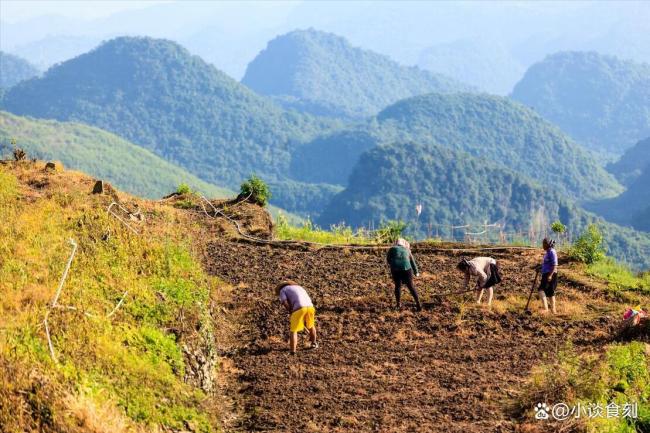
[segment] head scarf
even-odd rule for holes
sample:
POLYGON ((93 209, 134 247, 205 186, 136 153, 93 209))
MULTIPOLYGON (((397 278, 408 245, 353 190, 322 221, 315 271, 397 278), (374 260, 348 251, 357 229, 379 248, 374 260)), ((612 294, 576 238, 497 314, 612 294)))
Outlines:
POLYGON ((395 243, 395 245, 403 247, 409 250, 410 250, 410 245, 408 241, 407 241, 403 238, 398 238, 395 243))
POLYGON ((548 238, 544 238, 542 242, 544 246, 544 244, 548 245, 548 247, 549 249, 554 248, 555 244, 555 240, 548 238))

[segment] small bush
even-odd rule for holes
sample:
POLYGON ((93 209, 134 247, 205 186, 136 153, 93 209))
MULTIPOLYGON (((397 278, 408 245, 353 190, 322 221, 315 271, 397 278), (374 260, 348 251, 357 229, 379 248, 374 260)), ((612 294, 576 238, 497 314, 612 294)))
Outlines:
POLYGON ((569 254, 572 258, 587 264, 592 264, 601 260, 605 257, 605 252, 602 244, 603 242, 603 237, 597 225, 591 223, 587 228, 578 238, 570 249, 569 254))
POLYGON ((193 201, 189 199, 186 199, 175 202, 173 206, 176 208, 183 209, 191 209, 195 206, 194 205, 193 201))
POLYGON ((400 221, 391 220, 386 222, 381 225, 377 232, 377 237, 380 241, 385 242, 395 242, 398 238, 402 237, 402 235, 407 226, 406 222, 400 221))
POLYGON ((557 220, 551 224, 551 228, 554 233, 559 234, 557 235, 562 234, 566 232, 566 226, 563 224, 558 220, 557 220))
POLYGON ((248 198, 248 200, 261 206, 266 206, 271 197, 271 193, 267 184, 260 178, 253 174, 246 181, 241 184, 239 197, 244 198, 248 198))
POLYGON ((185 183, 182 183, 178 185, 176 192, 183 195, 186 194, 190 194, 193 192, 192 191, 189 185, 185 183))

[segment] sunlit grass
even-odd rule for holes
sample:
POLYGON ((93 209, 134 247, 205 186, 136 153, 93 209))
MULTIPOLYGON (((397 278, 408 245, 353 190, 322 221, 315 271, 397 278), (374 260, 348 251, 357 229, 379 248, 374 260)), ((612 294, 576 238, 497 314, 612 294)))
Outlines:
POLYGON ((582 408, 586 408, 591 404, 600 404, 603 410, 607 404, 612 403, 620 406, 636 403, 638 407, 638 419, 628 419, 622 416, 609 418, 605 416, 590 418, 586 415, 581 416, 586 432, 600 432, 633 433, 639 431, 647 431, 650 427, 650 360, 643 343, 634 342, 625 344, 613 344, 607 347, 604 353, 596 354, 580 354, 570 345, 560 352, 557 360, 552 364, 541 365, 534 368, 520 403, 527 417, 532 418, 534 403, 543 402, 552 405, 558 403, 573 405, 580 403, 582 408))
POLYGON ((52 188, 36 199, 25 200, 14 175, 0 166, 0 347, 0 376, 12 378, 9 391, 0 395, 0 422, 10 430, 22 431, 34 417, 44 416, 52 431, 77 431, 70 427, 83 422, 97 425, 103 422, 99 417, 109 414, 104 431, 134 431, 141 429, 187 430, 188 424, 197 432, 214 431, 216 422, 205 407, 208 396, 185 382, 186 367, 180 339, 212 334, 212 323, 208 309, 210 294, 218 282, 205 274, 190 250, 186 233, 187 225, 180 225, 175 210, 160 207, 142 228, 142 235, 132 234, 116 219, 107 214, 105 199, 71 188, 52 188), (71 250, 68 241, 72 237, 79 246, 59 302, 76 310, 53 310, 49 319, 58 364, 51 360, 42 323, 47 307, 53 296, 71 250), (38 402, 39 412, 21 411, 19 417, 11 408, 23 402, 21 395, 38 402), (106 317, 122 297, 128 291, 123 305, 111 319, 106 317))
POLYGON ((611 258, 607 258, 598 261, 587 266, 587 274, 606 280, 610 289, 617 290, 630 290, 646 292, 650 293, 650 273, 636 274, 630 270, 630 268, 617 262, 611 258))
POLYGON ((356 231, 349 227, 344 225, 332 226, 329 231, 313 225, 309 219, 299 225, 292 225, 283 215, 278 216, 275 231, 275 237, 280 240, 293 240, 311 242, 323 244, 372 244, 377 243, 377 239, 368 232, 360 229, 356 231))

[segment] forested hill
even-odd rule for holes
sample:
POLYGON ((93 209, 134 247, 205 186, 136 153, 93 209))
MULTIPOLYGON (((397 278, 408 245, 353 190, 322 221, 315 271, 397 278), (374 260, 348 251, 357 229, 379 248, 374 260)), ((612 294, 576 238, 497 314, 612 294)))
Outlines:
POLYGON ((635 146, 627 150, 623 156, 617 161, 608 165, 607 169, 610 173, 614 174, 621 183, 628 185, 635 181, 646 167, 650 164, 650 136, 644 140, 639 141, 635 146))
POLYGON ((15 139, 18 147, 26 151, 29 157, 47 160, 57 160, 62 162, 66 168, 83 171, 97 178, 109 181, 116 187, 129 193, 150 198, 159 198, 176 190, 180 183, 185 183, 192 189, 212 197, 230 197, 232 192, 203 181, 186 171, 163 160, 152 153, 117 136, 97 128, 77 123, 31 119, 0 111, 0 158, 9 156, 12 150, 9 145, 11 138, 15 139))
POLYGON ((319 221, 325 226, 343 221, 354 226, 361 226, 371 222, 376 226, 382 221, 392 219, 411 221, 415 218, 415 204, 423 203, 422 221, 446 225, 464 222, 470 223, 502 221, 508 227, 527 227, 535 206, 544 206, 551 216, 567 221, 571 214, 568 201, 561 199, 559 194, 547 191, 521 176, 490 161, 473 157, 467 153, 432 144, 422 144, 414 142, 401 142, 374 147, 363 154, 354 168, 347 189, 336 196, 319 221))
MULTIPOLYGON (((501 223, 507 232, 535 230, 539 233, 553 221, 559 220, 568 226, 572 233, 579 233, 589 222, 596 221, 596 217, 587 213, 557 192, 538 185, 524 177, 491 161, 437 145, 407 142, 376 146, 363 154, 351 175, 349 185, 344 191, 335 196, 318 221, 323 226, 345 223, 354 227, 373 225, 377 226, 383 221, 400 219, 408 223, 410 234, 426 235, 430 223, 435 230, 436 225, 501 223), (416 204, 422 204, 423 210, 417 222, 415 211, 416 204)), ((646 252, 650 250, 650 236, 614 225, 601 222, 606 234, 610 254, 626 260, 641 268, 650 266, 646 252)))
POLYGON ((385 56, 366 50, 354 47, 345 39, 333 34, 310 29, 294 31, 271 40, 263 51, 249 64, 242 82, 260 94, 272 96, 285 105, 299 110, 321 115, 358 118, 373 115, 388 105, 405 97, 432 92, 469 91, 469 86, 457 82, 448 77, 412 67, 403 66, 385 56))
POLYGON ((601 215, 608 220, 616 223, 633 227, 636 229, 650 232, 650 162, 640 172, 630 184, 627 190, 617 197, 590 203, 587 208, 601 215))
POLYGON ((515 86, 512 97, 535 110, 589 148, 610 154, 619 155, 638 141, 650 136, 650 64, 621 60, 612 56, 606 56, 591 52, 562 52, 547 57, 542 61, 530 67, 521 81, 515 86))
POLYGON ((345 184, 355 162, 363 151, 382 143, 415 141, 421 143, 435 143, 447 148, 464 151, 487 162, 502 166, 524 175, 556 191, 578 199, 610 197, 623 190, 610 174, 598 165, 592 156, 554 126, 529 109, 506 98, 488 95, 466 94, 430 94, 402 100, 388 107, 363 126, 319 138, 297 151, 292 162, 292 171, 300 180, 345 184), (318 161, 329 161, 325 165, 318 161))
POLYGON ((0 51, 0 90, 9 88, 19 82, 33 77, 39 74, 39 70, 26 60, 14 55, 0 51))
POLYGON ((282 110, 171 41, 136 37, 122 37, 106 42, 90 52, 51 68, 42 78, 21 83, 8 91, 3 101, 5 110, 21 115, 62 120, 80 121, 115 133, 187 169, 205 180, 221 185, 233 187, 252 172, 271 178, 284 172, 288 166, 291 152, 296 142, 309 138, 332 122, 282 110))

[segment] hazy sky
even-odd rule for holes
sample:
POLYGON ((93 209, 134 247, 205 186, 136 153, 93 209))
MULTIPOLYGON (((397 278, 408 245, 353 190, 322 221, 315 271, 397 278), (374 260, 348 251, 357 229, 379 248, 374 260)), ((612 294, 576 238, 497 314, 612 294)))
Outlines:
POLYGON ((9 23, 13 23, 41 15, 47 15, 54 14, 72 18, 83 19, 91 19, 110 15, 116 12, 131 9, 139 9, 159 3, 165 3, 169 0, 113 0, 109 1, 101 0, 97 1, 93 0, 42 1, 30 0, 0 0, 0 19, 9 23))

